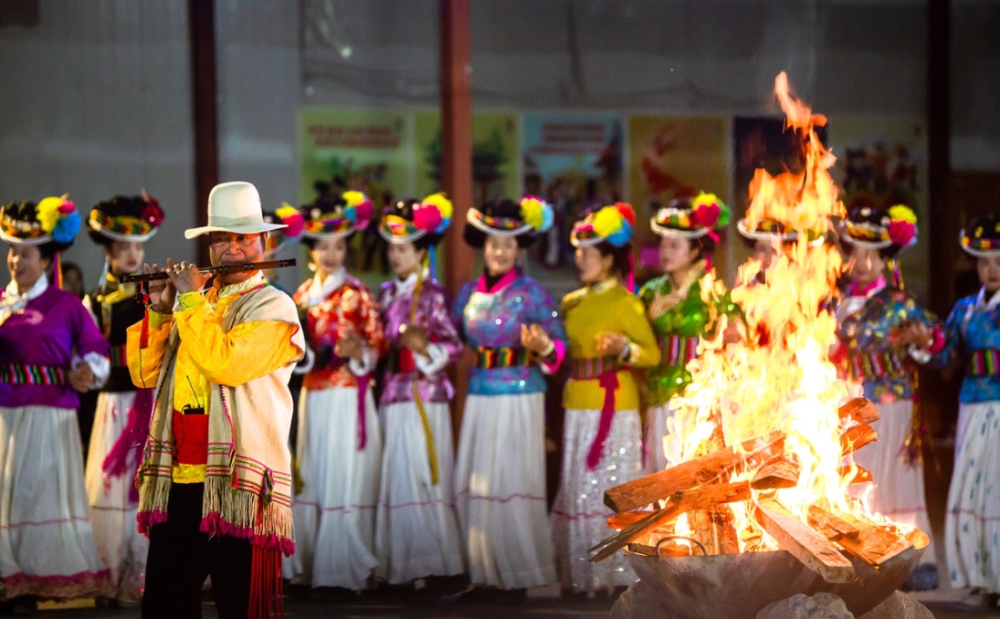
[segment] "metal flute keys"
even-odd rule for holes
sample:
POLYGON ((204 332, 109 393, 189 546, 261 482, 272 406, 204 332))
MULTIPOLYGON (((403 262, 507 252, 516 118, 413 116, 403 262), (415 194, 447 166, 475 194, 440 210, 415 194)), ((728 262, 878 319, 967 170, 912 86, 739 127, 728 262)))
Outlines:
MULTIPOLYGON (((296 259, 286 259, 282 260, 256 262, 234 263, 211 267, 200 268, 199 272, 205 274, 223 275, 240 272, 289 267, 296 265, 296 259)), ((125 275, 120 278, 121 283, 143 282, 168 279, 169 271, 159 271, 154 273, 125 275)))

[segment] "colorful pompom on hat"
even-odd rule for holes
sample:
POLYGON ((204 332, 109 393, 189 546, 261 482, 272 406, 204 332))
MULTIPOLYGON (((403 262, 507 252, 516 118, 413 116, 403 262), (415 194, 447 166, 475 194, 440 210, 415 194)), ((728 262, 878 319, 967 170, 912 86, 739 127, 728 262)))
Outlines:
POLYGON ((268 224, 280 224, 286 227, 268 233, 265 248, 265 258, 269 259, 276 255, 284 248, 298 241, 302 236, 304 229, 304 216, 298 209, 288 203, 284 203, 275 211, 263 211, 264 222, 268 224))
POLYGON ((894 254, 915 244, 917 240, 917 216, 909 206, 897 205, 886 210, 878 207, 864 206, 852 210, 844 223, 843 240, 852 245, 874 249, 885 250, 889 254, 894 254))
POLYGON ((37 203, 26 201, 18 203, 12 202, 0 207, 0 239, 12 244, 27 245, 40 245, 51 242, 66 246, 73 243, 82 226, 81 218, 73 203, 67 199, 67 194, 60 197, 47 197, 37 203))
POLYGON ((633 234, 635 219, 635 212, 631 205, 624 202, 618 202, 613 205, 604 206, 587 212, 584 217, 576 222, 571 233, 571 242, 574 247, 583 247, 596 245, 603 242, 607 242, 614 247, 623 247, 631 241, 633 234))
POLYGON ((960 235, 960 246, 967 253, 976 257, 985 257, 1000 256, 1000 216, 992 213, 974 218, 960 235))
POLYGON ((554 221, 554 212, 550 204, 535 196, 526 195, 518 202, 518 211, 516 215, 508 216, 495 216, 488 213, 486 208, 474 207, 469 209, 467 215, 467 222, 477 229, 487 234, 492 234, 500 236, 519 236, 524 234, 545 232, 550 229, 554 221))
POLYGON ((364 194, 358 191, 346 191, 341 194, 330 194, 322 195, 300 209, 304 219, 302 233, 305 237, 313 239, 340 238, 345 237, 355 232, 362 231, 367 227, 373 215, 372 201, 364 194))
POLYGON ((658 209, 650 221, 651 230, 661 236, 670 236, 686 238, 698 238, 718 229, 724 228, 730 220, 730 209, 715 194, 701 193, 697 197, 680 198, 672 200, 665 206, 658 209))
POLYGON ((386 207, 379 224, 379 233, 388 242, 394 244, 411 243, 429 235, 435 237, 432 244, 439 241, 440 237, 450 225, 453 213, 453 204, 443 193, 439 192, 418 200, 414 198, 397 201, 386 207))
POLYGON ((144 242, 150 239, 158 230, 164 219, 164 213, 157 200, 143 191, 140 196, 117 196, 109 200, 100 202, 93 207, 88 218, 88 225, 93 241, 100 243, 111 241, 125 241, 144 242))

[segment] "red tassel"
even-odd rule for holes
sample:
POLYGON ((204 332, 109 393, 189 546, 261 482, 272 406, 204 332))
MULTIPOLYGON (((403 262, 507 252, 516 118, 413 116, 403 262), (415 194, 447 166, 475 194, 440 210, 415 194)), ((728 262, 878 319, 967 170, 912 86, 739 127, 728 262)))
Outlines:
POLYGON ((283 619, 283 585, 281 567, 281 553, 279 548, 253 545, 250 601, 248 613, 248 619, 283 619))

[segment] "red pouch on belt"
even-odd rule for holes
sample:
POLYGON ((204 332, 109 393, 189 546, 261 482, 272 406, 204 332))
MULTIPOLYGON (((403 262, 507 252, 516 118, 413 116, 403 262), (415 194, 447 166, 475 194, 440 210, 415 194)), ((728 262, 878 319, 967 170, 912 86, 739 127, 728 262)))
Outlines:
POLYGON ((181 464, 207 464, 208 442, 208 415, 203 413, 199 414, 183 413, 174 409, 172 416, 173 434, 176 446, 176 461, 181 464))

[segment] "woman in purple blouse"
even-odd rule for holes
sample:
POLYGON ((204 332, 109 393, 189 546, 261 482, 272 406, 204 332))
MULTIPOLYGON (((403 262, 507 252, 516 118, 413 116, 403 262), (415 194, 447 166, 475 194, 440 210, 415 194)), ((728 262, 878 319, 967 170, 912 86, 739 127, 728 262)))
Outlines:
POLYGON ((378 576, 395 586, 435 576, 421 595, 443 594, 448 582, 443 578, 464 573, 462 550, 452 496, 453 444, 449 403, 455 393, 444 369, 458 358, 462 345, 450 314, 447 296, 443 286, 433 277, 430 256, 450 222, 452 206, 440 193, 422 200, 410 199, 396 201, 386 208, 379 225, 379 234, 389 242, 388 257, 397 278, 382 285, 379 299, 385 335, 391 345, 380 406, 384 443, 380 495, 377 512, 376 552, 379 559, 378 576))
POLYGON ((548 290, 525 275, 517 264, 520 251, 552 225, 552 208, 535 197, 526 197, 518 203, 505 199, 469 209, 463 238, 471 247, 483 249, 486 270, 478 279, 463 285, 454 304, 465 340, 475 353, 460 438, 456 482, 456 503, 465 540, 470 579, 481 588, 469 596, 490 601, 523 601, 527 588, 548 584, 557 580, 546 503, 544 400, 546 385, 543 374, 556 371, 564 355, 566 338, 563 324, 548 290))
POLYGON ((45 272, 54 262, 57 282, 59 253, 71 245, 82 224, 73 204, 63 198, 47 198, 39 202, 10 203, 0 208, 0 238, 10 244, 7 263, 12 280, 0 299, 0 524, 0 564, 8 595, 14 606, 33 605, 33 599, 90 597, 111 592, 109 573, 102 563, 95 546, 84 482, 81 440, 75 412, 79 405, 77 393, 101 386, 109 375, 108 344, 78 297, 50 284, 45 272))

